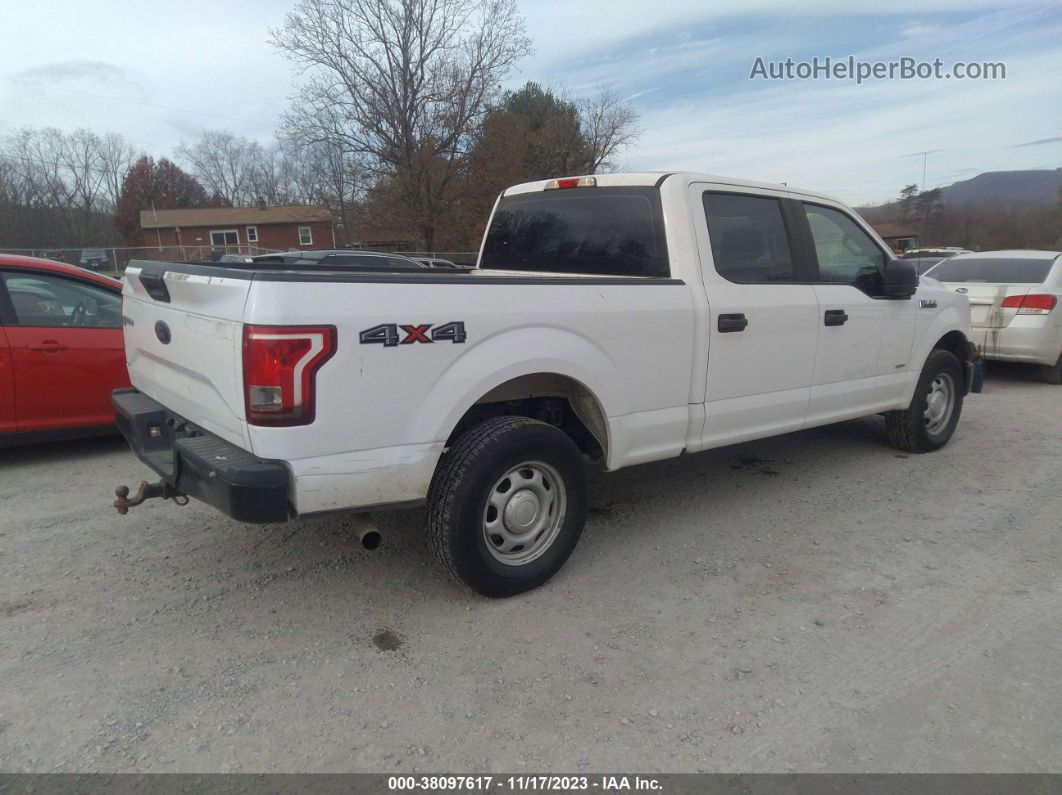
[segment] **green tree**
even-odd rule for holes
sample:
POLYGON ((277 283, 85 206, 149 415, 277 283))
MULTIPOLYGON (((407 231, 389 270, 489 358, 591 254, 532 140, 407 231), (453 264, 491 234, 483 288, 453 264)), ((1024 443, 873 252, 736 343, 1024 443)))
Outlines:
POLYGON ((899 206, 901 219, 908 220, 912 217, 916 200, 919 192, 919 187, 915 184, 911 184, 906 186, 901 190, 898 202, 899 206))

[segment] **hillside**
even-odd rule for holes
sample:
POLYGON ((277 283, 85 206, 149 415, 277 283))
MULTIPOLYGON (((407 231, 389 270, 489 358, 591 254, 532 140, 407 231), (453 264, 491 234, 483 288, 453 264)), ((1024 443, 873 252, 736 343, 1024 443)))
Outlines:
POLYGON ((970 179, 957 182, 942 188, 942 196, 945 206, 957 206, 967 204, 983 204, 995 202, 1018 202, 1032 204, 1051 204, 1059 201, 1059 192, 1062 187, 1062 168, 1051 170, 998 171, 982 173, 970 179))

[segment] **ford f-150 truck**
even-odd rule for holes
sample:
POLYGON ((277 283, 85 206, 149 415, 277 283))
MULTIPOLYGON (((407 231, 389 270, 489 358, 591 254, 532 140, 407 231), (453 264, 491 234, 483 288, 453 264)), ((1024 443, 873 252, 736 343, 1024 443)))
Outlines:
POLYGON ((270 522, 340 510, 358 511, 351 523, 364 527, 366 511, 427 501, 427 539, 444 567, 480 593, 501 597, 539 586, 562 566, 577 544, 587 512, 586 461, 596 460, 609 470, 868 415, 883 414, 890 442, 909 452, 935 451, 951 438, 972 379, 968 299, 932 282, 920 286, 912 264, 897 259, 859 216, 837 201, 795 188, 686 173, 632 173, 555 179, 512 186, 499 196, 484 235, 477 268, 464 272, 293 268, 252 262, 221 266, 134 262, 125 273, 123 317, 130 388, 112 396, 118 423, 135 453, 162 477, 131 499, 123 486, 116 505, 121 512, 151 496, 199 499, 244 522, 270 522))

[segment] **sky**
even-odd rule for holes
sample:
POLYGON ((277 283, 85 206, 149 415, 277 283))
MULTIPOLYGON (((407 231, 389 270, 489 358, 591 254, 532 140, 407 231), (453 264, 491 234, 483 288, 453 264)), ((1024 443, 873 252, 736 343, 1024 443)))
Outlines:
MULTIPOLYGON (((518 63, 505 84, 514 88, 530 80, 564 89, 577 98, 610 85, 638 111, 641 137, 620 159, 623 170, 687 170, 788 184, 831 194, 855 205, 885 201, 913 182, 931 188, 995 170, 1062 167, 1062 2, 991 0, 794 0, 790 2, 686 0, 518 0, 536 51, 518 63), (847 59, 850 55, 862 61, 890 61, 906 56, 925 61, 1004 62, 1006 80, 888 80, 870 81, 749 79, 755 61, 847 59)), ((163 157, 207 129, 225 128, 268 144, 298 79, 294 66, 269 45, 269 28, 278 26, 295 0, 97 0, 5 0, 0 17, 0 136, 24 125, 120 132, 140 150, 163 157)))

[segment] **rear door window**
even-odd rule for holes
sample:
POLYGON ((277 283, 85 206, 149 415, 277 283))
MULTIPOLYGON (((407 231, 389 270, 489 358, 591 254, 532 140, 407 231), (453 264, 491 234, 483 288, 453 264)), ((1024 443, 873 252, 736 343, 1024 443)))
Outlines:
POLYGON ((658 190, 646 187, 601 188, 593 187, 520 194, 502 198, 492 219, 484 245, 480 264, 483 269, 494 269, 621 276, 666 277, 670 274, 658 190))
POLYGON ((925 275, 943 282, 975 282, 1004 284, 1009 283, 1022 283, 1039 284, 1045 282, 1052 265, 1051 259, 990 258, 965 258, 957 257, 943 261, 925 275))
POLYGON ((716 271, 729 281, 745 284, 789 282, 794 280, 794 264, 780 200, 776 198, 738 194, 705 192, 703 201, 716 271))

